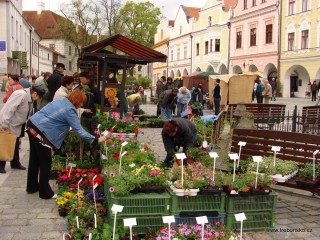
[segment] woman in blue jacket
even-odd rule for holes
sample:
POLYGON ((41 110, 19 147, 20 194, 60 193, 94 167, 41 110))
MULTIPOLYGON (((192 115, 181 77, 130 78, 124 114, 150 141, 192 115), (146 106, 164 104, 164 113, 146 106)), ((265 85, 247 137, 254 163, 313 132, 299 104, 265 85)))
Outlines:
POLYGON ((69 133, 70 127, 82 139, 92 144, 94 142, 102 142, 106 140, 105 136, 97 138, 84 130, 79 121, 77 114, 77 109, 81 107, 87 100, 85 94, 79 90, 75 90, 66 97, 56 100, 50 103, 31 117, 27 123, 27 132, 29 136, 30 148, 30 154, 27 181, 27 193, 35 193, 39 191, 39 197, 45 199, 56 198, 56 195, 51 188, 49 184, 49 178, 52 160, 51 155, 52 148, 59 149, 63 141, 69 133))

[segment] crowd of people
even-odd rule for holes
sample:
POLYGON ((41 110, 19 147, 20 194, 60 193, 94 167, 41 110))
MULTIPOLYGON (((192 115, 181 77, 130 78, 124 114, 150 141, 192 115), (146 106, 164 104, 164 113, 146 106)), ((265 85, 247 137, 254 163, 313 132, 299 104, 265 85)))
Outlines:
MULTIPOLYGON (((13 158, 10 164, 12 169, 23 170, 27 169, 20 163, 19 154, 19 140, 26 131, 29 137, 30 150, 26 191, 31 194, 39 192, 39 198, 46 199, 57 198, 49 183, 49 178, 52 160, 52 149, 56 150, 60 148, 64 139, 66 138, 71 128, 80 138, 92 144, 106 141, 106 136, 97 137, 93 135, 92 122, 92 118, 96 112, 95 103, 100 103, 99 94, 91 84, 90 77, 87 72, 77 73, 72 76, 64 76, 65 67, 63 63, 57 63, 52 74, 48 73, 44 73, 37 78, 33 76, 29 78, 22 76, 7 74, 3 77, 3 86, 2 90, 7 92, 2 102, 5 103, 0 112, 0 132, 6 132, 17 136, 13 158), (84 125, 88 131, 84 130, 84 125)), ((0 161, 0 173, 6 173, 5 167, 6 161, 0 161)))

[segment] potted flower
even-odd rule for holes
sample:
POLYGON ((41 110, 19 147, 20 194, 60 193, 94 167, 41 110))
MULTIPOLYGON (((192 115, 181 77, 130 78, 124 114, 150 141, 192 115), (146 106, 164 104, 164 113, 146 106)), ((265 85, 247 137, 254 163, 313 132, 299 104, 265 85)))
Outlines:
POLYGON ((299 177, 295 179, 296 182, 298 186, 304 186, 315 187, 319 185, 320 183, 320 164, 316 164, 315 173, 315 180, 313 180, 313 165, 312 163, 308 163, 300 170, 299 177))

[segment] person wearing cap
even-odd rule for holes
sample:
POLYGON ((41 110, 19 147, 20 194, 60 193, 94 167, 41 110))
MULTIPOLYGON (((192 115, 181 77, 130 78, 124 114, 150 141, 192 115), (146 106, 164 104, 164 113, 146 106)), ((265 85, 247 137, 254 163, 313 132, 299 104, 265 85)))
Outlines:
MULTIPOLYGON (((24 134, 24 126, 32 110, 32 103, 38 99, 44 94, 44 90, 38 85, 34 85, 30 88, 26 89, 19 89, 15 91, 11 95, 8 100, 0 111, 0 131, 7 132, 13 134, 17 136, 14 153, 13 160, 10 162, 11 168, 16 169, 23 170, 27 169, 21 165, 19 155, 19 141, 20 137, 24 134)), ((6 162, 0 160, 0 173, 6 173, 5 168, 6 162)))
POLYGON ((53 99, 55 92, 60 88, 61 84, 61 79, 63 75, 63 73, 65 69, 65 65, 62 63, 57 63, 55 69, 51 75, 48 79, 47 81, 49 93, 48 100, 51 102, 53 99))
POLYGON ((39 198, 46 199, 57 198, 49 184, 49 178, 52 160, 52 148, 56 149, 60 149, 63 141, 67 136, 71 127, 74 133, 79 136, 83 140, 92 144, 106 141, 106 136, 96 137, 84 130, 79 121, 77 113, 77 109, 81 107, 86 102, 87 98, 83 92, 79 90, 74 90, 65 97, 51 102, 42 109, 31 116, 27 123, 27 132, 29 137, 30 149, 30 153, 28 170, 26 191, 31 194, 34 193, 39 192, 39 198))
POLYGON ((9 75, 8 80, 9 85, 10 85, 7 92, 6 93, 5 97, 3 99, 3 103, 6 103, 7 102, 9 98, 15 90, 18 90, 23 88, 19 83, 19 76, 17 75, 9 75))
POLYGON ((95 104, 100 104, 100 97, 98 92, 94 89, 90 83, 91 79, 91 76, 86 72, 81 72, 79 78, 80 78, 80 82, 78 85, 74 86, 74 90, 78 89, 84 92, 87 98, 87 100, 82 107, 81 121, 86 128, 88 128, 90 133, 91 133, 95 130, 95 126, 92 124, 93 120, 92 118, 96 115, 96 108, 95 104))

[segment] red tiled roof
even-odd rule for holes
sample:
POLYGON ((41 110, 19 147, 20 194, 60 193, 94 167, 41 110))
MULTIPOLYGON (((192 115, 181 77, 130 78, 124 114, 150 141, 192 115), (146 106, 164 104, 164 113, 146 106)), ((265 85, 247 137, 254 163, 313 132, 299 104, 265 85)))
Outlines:
POLYGON ((63 17, 49 10, 45 10, 38 14, 37 11, 23 11, 23 16, 27 22, 31 24, 36 30, 39 34, 42 39, 47 39, 54 38, 52 33, 55 26, 56 25, 60 22, 66 20, 63 17))
POLYGON ((201 8, 191 7, 189 7, 181 5, 182 8, 185 12, 188 17, 198 19, 199 15, 199 10, 200 12, 201 8))

